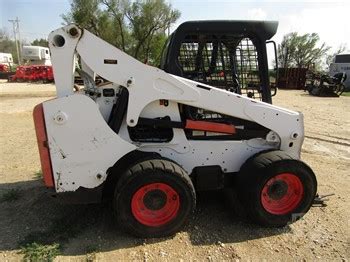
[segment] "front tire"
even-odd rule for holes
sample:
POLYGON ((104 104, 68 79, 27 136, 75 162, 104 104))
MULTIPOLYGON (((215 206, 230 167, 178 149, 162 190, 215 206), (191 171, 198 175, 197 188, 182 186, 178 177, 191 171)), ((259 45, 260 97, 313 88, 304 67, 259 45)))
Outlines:
POLYGON ((260 153, 247 160, 242 167, 237 180, 238 197, 242 206, 246 209, 247 215, 250 221, 264 226, 273 227, 281 227, 300 219, 310 208, 316 195, 317 185, 316 177, 310 167, 301 161, 293 159, 286 153, 281 151, 271 151, 260 153))
POLYGON ((189 177, 183 169, 175 163, 164 159, 151 159, 135 164, 122 175, 117 185, 114 196, 113 207, 120 225, 125 228, 128 232, 139 237, 162 237, 172 235, 179 231, 187 221, 191 213, 194 211, 196 199, 194 187, 189 177))

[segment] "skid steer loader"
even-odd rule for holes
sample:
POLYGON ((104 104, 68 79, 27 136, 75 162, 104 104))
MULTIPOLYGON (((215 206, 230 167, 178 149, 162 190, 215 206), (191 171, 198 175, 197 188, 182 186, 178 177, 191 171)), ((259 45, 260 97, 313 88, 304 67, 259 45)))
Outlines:
POLYGON ((314 172, 299 158, 304 137, 303 114, 271 105, 271 94, 269 86, 266 41, 274 35, 277 29, 277 22, 228 21, 184 22, 170 37, 164 50, 161 69, 143 64, 84 29, 72 24, 53 31, 49 36, 49 42, 57 91, 57 97, 36 106, 33 113, 45 185, 53 189, 58 196, 79 198, 87 203, 111 200, 117 220, 126 230, 135 235, 145 237, 156 237, 172 235, 181 229, 195 209, 197 191, 227 189, 235 191, 250 220, 264 226, 281 227, 300 218, 309 210, 316 193, 317 184, 314 172), (82 66, 79 72, 84 81, 84 89, 74 90, 74 71, 77 58, 82 66), (96 74, 110 81, 96 86, 94 79, 96 74))

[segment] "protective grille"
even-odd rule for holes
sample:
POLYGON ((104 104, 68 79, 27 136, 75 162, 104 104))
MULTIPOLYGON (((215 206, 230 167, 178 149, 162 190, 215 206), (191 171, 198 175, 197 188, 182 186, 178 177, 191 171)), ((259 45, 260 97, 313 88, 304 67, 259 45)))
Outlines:
MULTIPOLYGON (((182 70, 183 77, 207 84, 252 98, 262 100, 260 75, 259 75, 258 52, 252 40, 246 37, 239 35, 225 35, 221 36, 205 35, 188 35, 180 46, 178 60, 182 70)), ((231 117, 214 112, 199 108, 184 106, 185 118, 198 120, 200 119, 218 122, 230 122, 231 117)))
POLYGON ((238 73, 239 81, 241 88, 238 93, 245 95, 252 98, 262 100, 261 93, 261 85, 259 71, 258 58, 258 54, 255 46, 249 38, 243 38, 240 42, 236 51, 236 65, 238 73))
POLYGON ((258 55, 256 48, 251 39, 240 36, 226 36, 216 37, 218 36, 189 35, 181 45, 178 58, 184 77, 220 88, 256 99, 262 100, 261 91, 261 84, 259 72, 258 55))

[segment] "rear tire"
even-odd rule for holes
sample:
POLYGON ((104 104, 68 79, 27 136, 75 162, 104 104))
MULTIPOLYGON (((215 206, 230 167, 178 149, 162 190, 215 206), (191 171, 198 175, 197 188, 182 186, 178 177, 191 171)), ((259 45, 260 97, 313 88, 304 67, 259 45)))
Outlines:
POLYGON ((281 227, 300 219, 310 208, 316 195, 317 187, 317 183, 316 178, 311 168, 301 161, 293 159, 286 153, 281 151, 270 151, 260 153, 248 159, 242 167, 237 178, 237 188, 239 201, 246 211, 248 219, 253 222, 264 226, 273 227, 281 227))
POLYGON ((183 169, 175 163, 164 159, 152 159, 143 161, 132 166, 122 175, 117 184, 114 196, 113 207, 119 223, 123 227, 130 233, 139 237, 162 237, 172 235, 179 231, 184 226, 195 207, 196 197, 193 185, 189 177, 183 169))
POLYGON ((345 88, 344 84, 338 84, 337 86, 336 84, 335 93, 339 96, 341 96, 345 89, 345 88))

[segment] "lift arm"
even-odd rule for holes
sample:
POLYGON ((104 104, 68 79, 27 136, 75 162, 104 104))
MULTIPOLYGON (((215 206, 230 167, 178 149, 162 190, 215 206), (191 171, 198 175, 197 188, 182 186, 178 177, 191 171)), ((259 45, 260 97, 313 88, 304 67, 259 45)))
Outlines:
POLYGON ((74 73, 74 67, 77 53, 90 74, 97 74, 112 82, 127 88, 129 92, 129 100, 127 112, 127 124, 132 127, 136 126, 141 112, 149 103, 161 99, 171 100, 180 103, 251 121, 255 122, 273 131, 276 135, 275 139, 280 139, 280 149, 288 152, 296 158, 299 158, 304 135, 303 114, 275 106, 207 85, 169 74, 159 69, 142 63, 84 29, 79 28, 75 23, 50 32, 49 44, 52 55, 53 67, 58 98, 73 95, 74 73))

